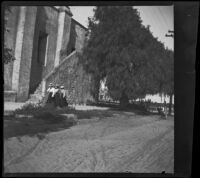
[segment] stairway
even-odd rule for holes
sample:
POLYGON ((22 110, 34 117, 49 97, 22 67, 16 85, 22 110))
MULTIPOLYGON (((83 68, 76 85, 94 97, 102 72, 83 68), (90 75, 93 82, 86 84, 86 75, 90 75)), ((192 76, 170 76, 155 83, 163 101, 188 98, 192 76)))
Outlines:
POLYGON ((37 94, 31 94, 28 101, 26 102, 37 103, 42 100, 43 97, 41 95, 37 94))
POLYGON ((25 103, 31 103, 29 102, 34 103, 39 103, 39 100, 40 102, 43 98, 42 93, 42 84, 41 82, 33 94, 30 94, 28 101, 25 103))
POLYGON ((15 102, 16 100, 17 93, 15 91, 9 90, 5 90, 4 93, 4 102, 15 102))
MULTIPOLYGON (((42 79, 46 81, 47 80, 49 80, 47 79, 53 75, 54 76, 57 72, 58 74, 59 70, 60 66, 61 66, 66 62, 68 62, 69 58, 73 58, 76 54, 77 56, 77 52, 75 51, 74 51, 71 53, 62 60, 57 67, 56 67, 42 79)), ((38 86, 34 93, 32 94, 30 94, 29 99, 27 102, 37 103, 43 99, 45 98, 42 95, 42 81, 38 86)), ((73 102, 72 101, 75 94, 73 94, 73 97, 71 95, 69 101, 73 102)), ((74 90, 75 86, 74 87, 73 85, 72 90, 74 90)))

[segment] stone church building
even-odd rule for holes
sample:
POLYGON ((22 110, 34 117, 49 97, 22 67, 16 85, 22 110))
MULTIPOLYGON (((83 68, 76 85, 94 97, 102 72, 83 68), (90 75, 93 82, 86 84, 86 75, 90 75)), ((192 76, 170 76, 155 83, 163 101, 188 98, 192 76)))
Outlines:
POLYGON ((4 14, 8 20, 5 26, 9 31, 4 33, 4 44, 9 48, 13 49, 16 60, 8 64, 4 64, 4 101, 8 101, 23 102, 31 99, 32 98, 40 98, 45 95, 47 87, 50 82, 54 84, 64 85, 68 91, 71 102, 80 103, 85 103, 87 100, 92 98, 90 95, 90 76, 85 73, 80 63, 80 54, 83 48, 87 30, 85 27, 72 18, 72 14, 68 6, 11 6, 11 12, 4 14))

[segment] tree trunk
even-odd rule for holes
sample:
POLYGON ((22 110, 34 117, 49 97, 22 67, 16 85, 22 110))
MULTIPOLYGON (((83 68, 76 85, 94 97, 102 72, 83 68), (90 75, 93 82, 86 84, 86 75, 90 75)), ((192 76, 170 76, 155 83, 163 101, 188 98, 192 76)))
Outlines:
POLYGON ((99 94, 100 82, 100 78, 98 77, 94 77, 93 80, 93 91, 92 91, 95 102, 98 102, 99 100, 99 94))
POLYGON ((169 115, 171 115, 172 109, 172 98, 173 94, 170 94, 169 109, 169 115))
POLYGON ((120 99, 120 105, 123 109, 124 108, 129 104, 129 100, 127 95, 125 93, 124 91, 120 99))
POLYGON ((163 95, 161 93, 161 103, 163 103, 163 95))

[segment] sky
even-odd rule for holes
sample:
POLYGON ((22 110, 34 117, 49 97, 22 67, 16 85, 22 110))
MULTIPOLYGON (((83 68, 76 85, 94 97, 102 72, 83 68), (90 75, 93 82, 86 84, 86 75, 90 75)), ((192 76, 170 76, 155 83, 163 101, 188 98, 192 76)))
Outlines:
MULTIPOLYGON (((174 10, 173 6, 134 6, 134 8, 135 8, 139 11, 142 22, 144 26, 150 25, 150 29, 153 35, 158 38, 158 40, 164 43, 165 47, 170 48, 168 49, 174 50, 174 39, 171 37, 166 37, 165 34, 168 33, 168 30, 174 30, 174 10)), ((86 27, 87 27, 88 23, 88 17, 92 17, 94 13, 93 14, 93 10, 94 6, 70 6, 71 11, 74 19, 86 27)))

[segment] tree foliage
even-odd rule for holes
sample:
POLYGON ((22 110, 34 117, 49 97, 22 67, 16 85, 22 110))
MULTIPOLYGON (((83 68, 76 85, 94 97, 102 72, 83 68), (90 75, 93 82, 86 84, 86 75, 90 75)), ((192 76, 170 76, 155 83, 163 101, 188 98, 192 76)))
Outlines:
POLYGON ((174 94, 174 55, 173 51, 169 50, 165 50, 165 58, 164 62, 165 68, 165 77, 166 75, 165 82, 163 88, 163 92, 168 95, 174 94))
POLYGON ((167 57, 172 54, 166 51, 163 44, 153 37, 152 33, 150 31, 150 27, 144 27, 140 18, 137 10, 129 6, 109 6, 105 7, 101 6, 94 9, 94 17, 89 19, 89 23, 88 27, 89 31, 87 43, 83 51, 83 63, 87 72, 91 73, 94 77, 102 79, 106 77, 106 84, 109 93, 112 98, 122 101, 123 100, 134 99, 145 96, 147 94, 154 94, 162 90, 168 90, 165 83, 167 72, 165 68, 168 63, 167 57))
POLYGON ((4 45, 4 49, 3 60, 4 64, 6 64, 10 63, 10 62, 15 60, 14 53, 13 55, 13 50, 5 46, 4 45))

